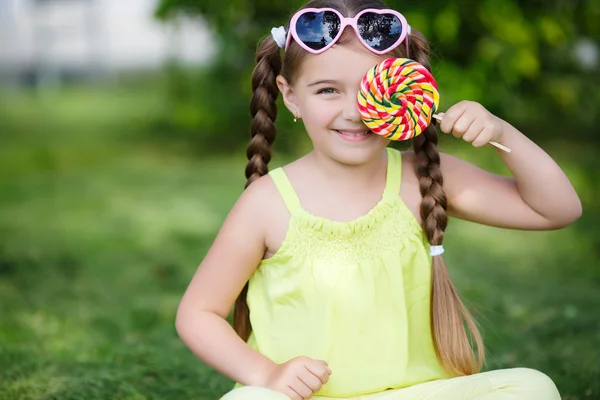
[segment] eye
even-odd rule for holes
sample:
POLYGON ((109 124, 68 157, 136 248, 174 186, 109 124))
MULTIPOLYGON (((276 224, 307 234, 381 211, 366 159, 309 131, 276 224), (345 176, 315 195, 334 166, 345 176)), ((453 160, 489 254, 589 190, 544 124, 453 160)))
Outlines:
POLYGON ((329 87, 331 88, 325 88, 321 89, 316 93, 319 94, 325 94, 327 95, 334 94, 338 91, 336 89, 329 87))

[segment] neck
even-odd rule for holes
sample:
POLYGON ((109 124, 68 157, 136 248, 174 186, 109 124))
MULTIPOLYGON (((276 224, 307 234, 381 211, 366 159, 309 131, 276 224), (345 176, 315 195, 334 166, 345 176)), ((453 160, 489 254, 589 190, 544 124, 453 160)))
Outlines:
POLYGON ((385 149, 381 153, 364 163, 353 165, 340 162, 318 152, 313 150, 308 156, 314 165, 315 171, 315 176, 322 177, 328 182, 334 182, 335 187, 340 188, 362 188, 371 186, 375 183, 378 183, 382 176, 386 177, 387 161, 387 155, 385 149))

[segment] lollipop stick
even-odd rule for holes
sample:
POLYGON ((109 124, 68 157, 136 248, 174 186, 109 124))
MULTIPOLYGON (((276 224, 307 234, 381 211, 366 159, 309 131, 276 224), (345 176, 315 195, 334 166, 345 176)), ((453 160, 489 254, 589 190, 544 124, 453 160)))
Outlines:
MULTIPOLYGON (((509 148, 497 142, 493 141, 491 141, 490 144, 508 153, 512 152, 511 151, 509 148)), ((443 121, 442 120, 443 117, 437 114, 434 114, 433 117, 439 121, 443 121)))

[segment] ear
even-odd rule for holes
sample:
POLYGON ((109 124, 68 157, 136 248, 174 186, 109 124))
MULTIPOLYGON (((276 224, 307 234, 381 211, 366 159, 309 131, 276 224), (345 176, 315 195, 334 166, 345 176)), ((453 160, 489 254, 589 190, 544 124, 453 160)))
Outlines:
POLYGON ((296 97, 294 91, 292 87, 289 83, 283 76, 279 75, 276 79, 277 85, 279 89, 282 94, 283 100, 286 107, 293 115, 299 117, 301 116, 299 108, 296 102, 296 97))

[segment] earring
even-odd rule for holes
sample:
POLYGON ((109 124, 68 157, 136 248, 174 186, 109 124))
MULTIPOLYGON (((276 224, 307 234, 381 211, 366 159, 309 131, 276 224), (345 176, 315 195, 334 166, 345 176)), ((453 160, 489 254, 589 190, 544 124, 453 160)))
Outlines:
POLYGON ((294 123, 295 123, 299 120, 297 119, 302 119, 296 114, 298 113, 294 113, 294 123))

